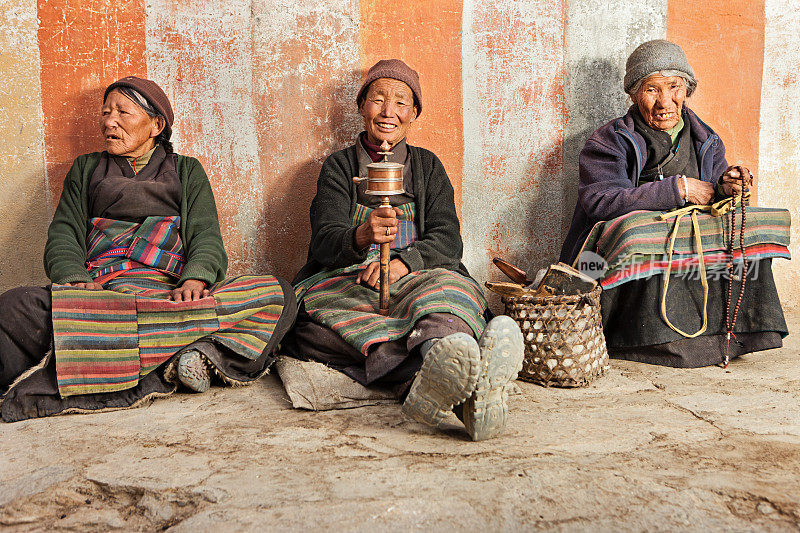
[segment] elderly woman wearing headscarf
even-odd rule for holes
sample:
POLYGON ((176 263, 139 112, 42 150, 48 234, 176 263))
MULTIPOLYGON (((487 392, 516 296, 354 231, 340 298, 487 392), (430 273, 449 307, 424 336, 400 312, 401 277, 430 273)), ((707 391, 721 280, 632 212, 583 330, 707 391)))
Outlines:
MULTIPOLYGON (((667 211, 694 205, 709 213, 711 202, 744 193, 753 180, 748 168, 727 165, 722 139, 685 104, 698 83, 681 47, 663 39, 640 44, 628 59, 623 86, 633 102, 626 115, 613 120, 593 133, 579 155, 579 198, 561 254, 561 261, 579 264, 587 252, 602 251, 610 269, 602 281, 604 288, 601 305, 607 344, 612 357, 680 367, 695 367, 719 363, 746 353, 780 347, 787 331, 772 275, 770 257, 783 257, 782 253, 756 255, 747 250, 749 269, 744 289, 734 273, 716 277, 701 271, 701 281, 674 274, 660 266, 669 244, 668 233, 679 214, 666 221, 649 213, 631 214, 638 210, 667 211), (652 262, 639 262, 650 253, 654 253, 652 262), (698 316, 704 316, 704 324, 698 329, 698 316), (741 290, 740 306, 734 306, 741 290), (732 337, 727 335, 736 321, 732 337), (723 277, 733 278, 730 285, 723 277)), ((702 245, 706 253, 716 251, 725 259, 723 222, 705 214, 702 245)), ((755 244, 759 215, 762 221, 781 210, 764 210, 747 217, 748 245, 755 244)), ((702 252, 690 247, 698 242, 681 232, 689 248, 681 251, 695 254, 694 267, 706 268, 702 252)), ((769 240, 775 251, 784 248, 769 240)), ((587 264, 598 258, 589 253, 587 264)), ((674 252, 680 251, 673 240, 674 252)))
POLYGON ((405 397, 403 412, 419 421, 434 427, 454 409, 474 440, 498 436, 506 423, 505 385, 517 376, 522 360, 522 341, 519 329, 510 317, 498 317, 485 325, 486 304, 482 292, 461 262, 462 242, 454 201, 454 192, 442 163, 432 152, 406 143, 406 133, 423 109, 418 73, 398 59, 378 61, 369 71, 356 99, 365 127, 353 146, 332 154, 323 164, 310 210, 312 232, 307 263, 294 279, 303 303, 293 335, 287 340, 287 350, 296 357, 316 360, 337 368, 362 384, 390 387, 405 397), (390 161, 404 164, 403 194, 391 196, 392 208, 379 208, 380 198, 365 194, 367 182, 354 183, 353 176, 365 177, 367 164, 381 160, 380 145, 386 141, 391 147, 390 161), (390 274, 392 300, 389 316, 378 314, 379 267, 376 248, 382 243, 391 243, 390 274))
POLYGON ((195 158, 175 154, 169 141, 174 117, 168 97, 154 81, 128 76, 107 87, 98 120, 107 150, 78 157, 68 174, 49 230, 44 256, 45 271, 53 284, 49 287, 20 287, 0 295, 0 393, 4 393, 2 416, 6 422, 67 412, 129 407, 144 400, 173 392, 179 383, 198 393, 208 389, 214 376, 228 384, 247 384, 266 372, 278 342, 292 324, 297 310, 294 292, 287 282, 271 276, 248 276, 226 279, 227 257, 222 242, 213 193, 204 169, 195 158))

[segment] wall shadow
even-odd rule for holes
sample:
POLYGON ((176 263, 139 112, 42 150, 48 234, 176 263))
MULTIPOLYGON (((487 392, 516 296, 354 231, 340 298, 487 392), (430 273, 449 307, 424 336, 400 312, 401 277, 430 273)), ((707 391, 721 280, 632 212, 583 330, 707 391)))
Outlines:
POLYGON ((265 180, 274 180, 286 186, 283 196, 264 198, 266 206, 258 225, 271 234, 258 240, 257 263, 261 269, 270 268, 273 273, 291 280, 306 262, 311 231, 309 215, 310 205, 315 194, 317 181, 323 162, 330 154, 353 144, 362 127, 361 118, 356 109, 355 98, 360 84, 361 70, 351 70, 344 77, 348 82, 326 84, 318 93, 330 97, 324 108, 316 111, 325 118, 321 127, 310 132, 310 138, 304 140, 301 145, 319 147, 315 154, 312 150, 307 153, 308 158, 298 163, 289 165, 276 175, 265 176, 265 180))
MULTIPOLYGON (((524 245, 517 249, 505 248, 503 258, 521 267, 533 278, 538 270, 558 261, 562 244, 570 225, 577 200, 577 191, 579 179, 578 156, 592 132, 610 120, 625 113, 628 105, 621 84, 623 73, 617 64, 605 59, 583 59, 568 66, 567 71, 566 105, 568 112, 565 137, 562 143, 553 145, 543 157, 538 157, 526 167, 526 175, 536 187, 520 194, 526 205, 517 208, 509 206, 507 212, 498 214, 498 220, 515 221, 506 225, 505 232, 511 227, 523 232, 524 245), (561 175, 561 183, 551 184, 555 175, 561 175)), ((488 279, 505 281, 505 277, 494 265, 488 265, 488 279)), ((503 306, 495 294, 487 294, 491 309, 502 312, 503 306)), ((521 238, 503 233, 510 243, 521 238)), ((493 241, 498 235, 489 235, 493 241)))
POLYGON ((290 281, 301 267, 305 264, 310 236, 309 207, 316 189, 316 181, 322 162, 315 160, 309 160, 300 164, 291 166, 274 178, 290 185, 285 196, 265 199, 268 204, 258 225, 270 234, 257 240, 257 262, 260 271, 280 276, 290 281))
POLYGON ((51 120, 58 122, 50 124, 45 122, 44 137, 49 187, 51 194, 51 208, 55 207, 60 197, 64 179, 70 169, 75 158, 82 154, 104 150, 98 124, 98 118, 105 87, 82 91, 64 101, 64 109, 74 110, 72 115, 66 117, 62 115, 52 116, 51 120))
MULTIPOLYGON (((552 145, 543 157, 535 157, 525 168, 524 175, 528 177, 527 181, 535 185, 518 191, 520 202, 507 204, 505 211, 500 212, 493 208, 493 217, 502 222, 502 234, 496 234, 492 230, 489 235, 490 242, 498 242, 502 244, 500 251, 492 250, 487 258, 490 262, 486 267, 486 279, 496 281, 511 281, 498 268, 491 263, 491 256, 498 255, 503 259, 525 270, 529 278, 533 278, 539 268, 544 268, 557 261, 562 239, 558 212, 560 184, 553 181, 553 176, 559 175, 562 164, 562 145, 557 143, 552 145), (521 232, 514 236, 510 232, 521 232)), ((496 313, 504 313, 504 307, 499 296, 488 290, 484 290, 490 308, 496 313)), ((481 284, 485 279, 478 279, 481 284)))
MULTIPOLYGON (((5 221, 0 239, 0 292, 22 285, 44 285, 48 283, 43 267, 43 254, 50 218, 46 209, 47 193, 42 176, 36 173, 27 174, 20 182, 25 183, 37 182, 41 184, 24 197, 25 203, 17 202, 13 207, 15 222, 9 223, 9 208, 4 209, 3 217, 5 221)), ((6 188, 5 194, 18 194, 6 188)))
POLYGON ((322 94, 332 94, 332 102, 329 110, 328 131, 334 142, 334 149, 330 153, 351 145, 355 142, 357 136, 363 129, 363 120, 357 108, 356 97, 361 85, 361 81, 366 74, 366 69, 354 69, 348 72, 347 83, 330 84, 326 87, 327 92, 322 94))
POLYGON ((617 64, 606 59, 583 59, 567 66, 567 105, 569 112, 567 131, 563 146, 563 169, 564 183, 562 200, 564 209, 561 215, 561 241, 566 236, 577 200, 577 193, 579 178, 579 154, 588 139, 595 130, 611 120, 625 114, 630 103, 622 87, 624 72, 617 64))

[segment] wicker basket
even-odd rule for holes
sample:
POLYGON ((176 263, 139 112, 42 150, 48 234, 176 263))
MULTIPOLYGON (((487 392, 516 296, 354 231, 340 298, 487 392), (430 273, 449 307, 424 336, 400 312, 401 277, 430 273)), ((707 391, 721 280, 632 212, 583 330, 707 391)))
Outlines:
POLYGON ((536 296, 502 297, 506 313, 517 321, 523 333, 525 344, 524 364, 518 378, 547 386, 572 387, 585 386, 608 370, 608 357, 600 313, 600 294, 602 289, 598 286, 592 292, 581 295, 544 297, 536 296))

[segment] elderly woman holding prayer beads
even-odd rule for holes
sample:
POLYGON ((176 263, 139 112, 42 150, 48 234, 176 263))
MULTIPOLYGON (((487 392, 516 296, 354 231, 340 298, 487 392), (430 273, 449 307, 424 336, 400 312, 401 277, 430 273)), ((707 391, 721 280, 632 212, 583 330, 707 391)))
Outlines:
POLYGON ((513 319, 498 316, 486 325, 486 303, 480 288, 461 263, 462 243, 451 183, 440 160, 430 151, 407 144, 406 134, 423 109, 419 75, 399 59, 381 60, 369 70, 356 100, 365 128, 353 145, 329 156, 322 166, 310 212, 312 231, 307 263, 294 279, 301 306, 296 326, 285 347, 295 357, 319 361, 338 369, 364 385, 390 387, 404 398, 403 411, 409 416, 428 425, 437 425, 454 409, 474 440, 486 439, 501 434, 506 422, 506 383, 515 378, 522 364, 522 337, 513 319), (382 159, 382 144, 390 146, 389 162, 402 163, 403 193, 390 196, 391 207, 380 207, 380 198, 367 194, 367 182, 352 179, 367 176, 367 166, 382 159), (388 315, 381 314, 378 305, 379 266, 377 247, 390 242, 389 280, 392 286, 388 315))
POLYGON ((0 392, 3 396, 2 419, 12 421, 69 412, 131 407, 147 399, 175 391, 179 384, 193 392, 207 391, 214 376, 228 384, 246 384, 261 376, 273 360, 272 354, 296 316, 296 300, 290 284, 273 276, 243 276, 226 279, 227 258, 222 241, 212 189, 200 163, 194 158, 175 154, 169 141, 174 115, 166 94, 154 81, 128 76, 107 86, 98 120, 106 150, 77 157, 63 184, 63 191, 50 226, 44 256, 45 270, 53 285, 46 287, 20 287, 0 295, 0 392))
POLYGON ((752 175, 744 166, 728 166, 722 139, 686 105, 698 83, 682 49, 671 41, 653 40, 639 46, 628 58, 623 86, 633 103, 627 113, 594 131, 579 156, 578 200, 572 222, 561 252, 561 261, 578 265, 597 264, 597 253, 607 262, 608 271, 597 273, 604 288, 601 304, 606 340, 611 357, 678 367, 693 367, 725 363, 732 357, 781 346, 787 330, 772 275, 771 258, 788 256, 788 214, 785 210, 745 207, 752 175))

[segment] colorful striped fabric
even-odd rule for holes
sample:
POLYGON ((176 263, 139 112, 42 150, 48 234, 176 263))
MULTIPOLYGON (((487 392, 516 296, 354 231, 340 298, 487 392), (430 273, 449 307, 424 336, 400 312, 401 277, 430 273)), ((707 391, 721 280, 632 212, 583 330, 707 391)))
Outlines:
POLYGON ((110 277, 112 273, 144 267, 179 278, 184 264, 182 244, 180 237, 180 216, 170 217, 149 217, 140 224, 97 217, 90 219, 91 228, 87 237, 87 257, 91 258, 87 263, 87 269, 95 280, 101 283, 110 277))
MULTIPOLYGON (((147 240, 141 249, 152 252, 134 256, 137 267, 125 270, 113 270, 114 276, 103 283, 104 290, 96 291, 56 285, 52 287, 52 313, 57 380, 60 396, 120 391, 135 386, 141 377, 151 372, 186 346, 201 338, 212 340, 251 360, 257 359, 267 347, 284 307, 284 293, 279 281, 274 276, 242 276, 225 280, 210 287, 210 296, 197 301, 177 302, 169 300, 170 290, 175 289, 176 277, 142 265, 149 263, 172 265, 179 264, 154 249, 180 250, 180 240, 175 222, 168 217, 160 221, 148 219, 143 224, 115 221, 98 221, 91 236, 95 245, 89 247, 102 254, 116 247, 131 249, 147 240)), ((116 267, 125 261, 100 264, 99 268, 116 267)), ((103 261, 93 256, 89 263, 103 261)))
MULTIPOLYGON (((596 224, 583 246, 582 251, 592 251, 604 258, 608 268, 600 281, 603 288, 612 288, 635 279, 643 279, 665 272, 669 265, 667 261, 669 238, 675 223, 675 217, 659 221, 660 212, 644 211, 635 211, 609 221, 596 224)), ((769 258, 790 258, 789 248, 791 216, 787 210, 758 207, 748 207, 745 234, 745 256, 748 262, 769 258)), ((730 231, 730 215, 716 216, 706 213, 698 214, 704 261, 713 270, 715 266, 726 265, 730 259, 727 249, 730 231)), ((687 216, 681 221, 675 241, 672 264, 672 273, 679 274, 696 270, 699 263, 694 244, 694 238, 691 220, 687 216)), ((733 263, 742 263, 742 253, 736 249, 733 256, 733 263)), ((736 210, 736 228, 741 227, 741 209, 736 210)), ((580 254, 575 265, 580 268, 580 254)), ((738 235, 735 240, 738 248, 738 235)))
MULTIPOLYGON (((414 202, 394 206, 402 212, 398 217, 398 221, 397 232, 392 243, 392 250, 398 250, 406 248, 413 243, 416 239, 417 234, 414 219, 416 211, 414 202)), ((356 208, 351 219, 352 225, 359 225, 365 221, 374 209, 356 203, 356 208)), ((371 251, 378 250, 379 246, 373 243, 370 247, 371 251)))
POLYGON ((66 286, 53 286, 53 321, 57 380, 61 396, 116 391, 135 386, 140 377, 152 371, 183 348, 201 338, 210 339, 251 360, 259 357, 267 345, 283 309, 283 291, 277 279, 271 276, 243 276, 225 280, 213 286, 209 297, 193 302, 175 302, 168 299, 169 291, 176 286, 168 277, 157 273, 125 272, 104 285, 105 290, 93 291, 66 286))
MULTIPOLYGON (((357 274, 369 264, 379 260, 378 248, 372 247, 365 261, 360 264, 330 271, 322 271, 295 285, 296 296, 305 303, 305 310, 314 320, 333 329, 346 341, 366 356, 370 347, 378 343, 399 339, 409 333, 418 320, 430 313, 450 313, 464 320, 478 337, 486 326, 483 313, 487 306, 482 290, 475 281, 458 273, 444 269, 435 269, 412 272, 391 285, 390 311, 388 316, 379 315, 379 296, 377 291, 356 283, 357 274)), ((410 245, 416 238, 416 230, 413 225, 414 203, 399 206, 405 212, 402 218, 410 221, 406 235, 410 245)), ((353 224, 361 224, 369 215, 371 210, 360 205, 353 218, 353 224)))
POLYGON ((431 313, 449 313, 459 317, 469 325, 477 338, 486 326, 483 314, 486 304, 482 291, 475 281, 458 273, 443 269, 433 269, 410 273, 391 285, 389 316, 378 315, 379 301, 378 292, 356 283, 357 272, 330 272, 329 276, 309 286, 303 282, 298 285, 297 296, 303 298, 306 312, 316 321, 333 329, 346 341, 366 356, 370 347, 378 343, 399 339, 409 333, 419 319, 431 313))

